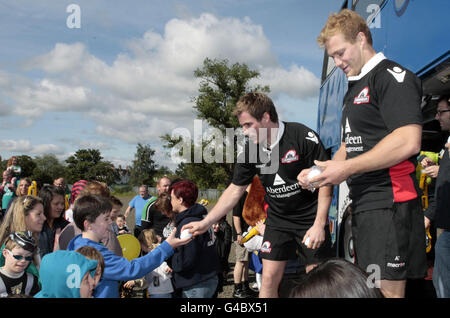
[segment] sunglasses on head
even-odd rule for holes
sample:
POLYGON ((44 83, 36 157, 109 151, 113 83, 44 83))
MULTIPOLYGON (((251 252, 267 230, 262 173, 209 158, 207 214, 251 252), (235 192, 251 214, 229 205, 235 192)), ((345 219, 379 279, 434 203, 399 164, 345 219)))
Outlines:
POLYGON ((14 255, 11 250, 6 250, 9 254, 11 256, 15 259, 19 261, 23 260, 24 258, 25 260, 26 261, 31 261, 33 260, 33 256, 14 255))

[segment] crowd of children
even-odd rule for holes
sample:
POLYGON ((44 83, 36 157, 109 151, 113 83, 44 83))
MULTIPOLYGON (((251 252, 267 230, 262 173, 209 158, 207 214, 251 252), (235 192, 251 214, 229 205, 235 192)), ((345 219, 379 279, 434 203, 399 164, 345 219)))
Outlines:
MULTIPOLYGON (((155 206, 164 206, 174 213, 169 220, 163 236, 157 235, 154 229, 143 229, 138 236, 141 254, 133 259, 124 258, 118 237, 125 234, 130 235, 130 230, 127 226, 125 217, 121 212, 123 204, 117 197, 111 196, 108 187, 101 182, 80 180, 73 185, 71 196, 66 196, 61 184, 65 187, 65 182, 58 177, 59 185, 45 185, 30 196, 27 187, 11 196, 3 212, 0 230, 1 251, 0 260, 0 297, 71 298, 92 298, 144 297, 157 298, 186 297, 212 297, 217 288, 218 262, 203 263, 197 271, 201 258, 196 257, 198 250, 204 250, 210 260, 218 260, 213 231, 200 238, 180 238, 181 220, 189 220, 202 217, 207 211, 202 204, 197 204, 198 189, 193 182, 183 181, 173 187, 177 191, 172 201, 166 192, 155 206), (206 294, 194 294, 203 289, 198 284, 204 284, 204 277, 209 283, 206 294)), ((6 170, 1 190, 8 193, 10 183, 16 184, 29 178, 14 179, 13 172, 21 173, 16 159, 16 169, 6 170)), ((222 243, 220 252, 228 258, 229 251, 222 243)), ((217 227, 216 236, 223 240, 222 232, 217 227)), ((222 259, 223 269, 229 269, 222 259)), ((22 182, 29 186, 30 182, 22 182)))

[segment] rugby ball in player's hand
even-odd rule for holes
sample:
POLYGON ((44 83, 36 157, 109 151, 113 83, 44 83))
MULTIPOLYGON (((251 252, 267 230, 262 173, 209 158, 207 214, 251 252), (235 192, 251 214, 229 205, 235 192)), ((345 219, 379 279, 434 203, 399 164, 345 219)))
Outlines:
POLYGON ((309 249, 310 237, 307 237, 304 243, 304 245, 308 247, 309 249))
POLYGON ((193 236, 191 235, 193 234, 189 233, 189 229, 186 229, 182 231, 180 235, 180 239, 192 238, 191 237, 193 236))
MULTIPOLYGON (((318 166, 312 166, 310 169, 310 171, 307 176, 308 181, 312 180, 314 178, 322 173, 322 169, 318 166)), ((313 191, 318 184, 318 182, 312 182, 314 183, 310 183, 310 190, 313 191)))

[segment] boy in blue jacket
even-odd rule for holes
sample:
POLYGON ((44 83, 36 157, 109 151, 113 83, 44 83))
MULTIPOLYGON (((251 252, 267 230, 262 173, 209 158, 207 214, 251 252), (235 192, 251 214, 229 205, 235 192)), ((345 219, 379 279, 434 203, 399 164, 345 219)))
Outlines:
POLYGON ((96 288, 94 294, 94 298, 119 298, 119 282, 124 281, 133 280, 144 276, 158 267, 169 257, 174 253, 174 249, 191 241, 191 237, 182 240, 175 238, 174 233, 161 244, 151 252, 144 256, 129 261, 125 258, 117 256, 98 242, 107 234, 107 230, 111 223, 109 216, 112 207, 110 201, 99 196, 93 195, 85 195, 77 200, 74 207, 74 221, 78 228, 82 229, 82 233, 71 240, 68 246, 67 250, 75 250, 82 246, 92 246, 101 252, 104 258, 105 266, 104 272, 102 278, 96 288))

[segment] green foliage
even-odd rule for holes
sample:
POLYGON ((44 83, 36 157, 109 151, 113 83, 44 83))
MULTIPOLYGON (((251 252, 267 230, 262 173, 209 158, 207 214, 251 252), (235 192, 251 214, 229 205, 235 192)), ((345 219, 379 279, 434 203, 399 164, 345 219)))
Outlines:
MULTIPOLYGON (((58 160, 55 155, 51 154, 47 154, 40 157, 38 156, 34 158, 35 167, 32 172, 31 176, 32 180, 38 180, 43 183, 47 183, 52 184, 54 179, 61 177, 66 177, 66 173, 65 168, 58 160)), ((20 163, 23 161, 19 161, 20 163)))
POLYGON ((155 174, 153 179, 156 186, 156 182, 161 178, 165 176, 172 180, 178 177, 177 175, 166 166, 162 166, 158 168, 156 173, 155 174))
POLYGON ((111 194, 114 195, 121 195, 133 192, 133 188, 132 186, 127 184, 128 185, 115 185, 111 187, 112 189, 111 194))
MULTIPOLYGON (((223 156, 222 160, 216 160, 223 163, 182 163, 177 167, 176 173, 180 176, 191 180, 197 183, 200 188, 224 188, 231 180, 234 168, 234 163, 226 163, 226 143, 225 145, 226 128, 239 128, 239 123, 236 117, 232 113, 240 97, 251 91, 270 92, 269 86, 251 86, 249 81, 260 76, 258 72, 250 69, 246 64, 236 63, 230 66, 228 60, 222 60, 205 58, 202 67, 195 70, 194 76, 201 79, 198 96, 193 98, 194 108, 197 112, 197 118, 206 120, 209 126, 219 129, 222 133, 223 139, 223 156)), ((160 138, 166 143, 164 148, 171 149, 183 142, 181 137, 173 138, 167 134, 160 138)), ((189 162, 193 162, 194 146, 191 140, 190 148, 192 157, 189 162)), ((204 147, 211 142, 214 142, 212 137, 211 139, 202 141, 204 147)), ((237 144, 236 136, 233 141, 233 145, 237 144)), ((236 146, 234 152, 234 158, 236 158, 236 146)), ((179 156, 183 156, 182 149, 179 156)))
POLYGON ((118 175, 111 162, 101 160, 103 159, 99 150, 95 149, 80 149, 72 156, 66 159, 67 167, 67 183, 73 183, 81 179, 93 181, 94 180, 104 182, 107 184, 112 184, 118 179, 118 175))
POLYGON ((221 130, 225 134, 225 128, 238 128, 239 124, 236 117, 231 113, 240 97, 246 93, 253 91, 269 92, 269 86, 260 87, 262 86, 251 87, 249 84, 250 80, 259 76, 257 71, 250 70, 246 64, 236 63, 230 66, 228 60, 222 60, 206 58, 203 63, 203 67, 195 70, 194 73, 195 77, 203 79, 200 81, 199 96, 193 99, 195 104, 194 108, 198 111, 197 118, 206 120, 208 124, 221 130))
MULTIPOLYGON (((33 171, 36 166, 36 164, 32 158, 26 155, 19 155, 21 156, 16 156, 18 160, 19 165, 20 165, 22 170, 21 175, 22 177, 27 176, 31 176, 33 171)), ((0 156, 0 168, 2 173, 7 168, 7 164, 9 160, 9 158, 3 160, 2 161, 0 156)))
POLYGON ((195 182, 200 189, 221 189, 225 188, 228 183, 228 177, 227 173, 221 164, 215 163, 208 164, 202 163, 182 163, 177 166, 176 175, 179 177, 191 180, 191 181, 195 182))
POLYGON ((143 184, 150 185, 155 185, 154 178, 157 171, 157 166, 152 158, 156 152, 148 144, 144 145, 138 143, 137 148, 130 172, 130 184, 138 186, 143 184))
POLYGON ((21 156, 17 156, 17 158, 22 170, 21 175, 23 176, 27 176, 31 175, 33 171, 36 166, 36 164, 30 156, 24 155, 19 155, 21 156))

